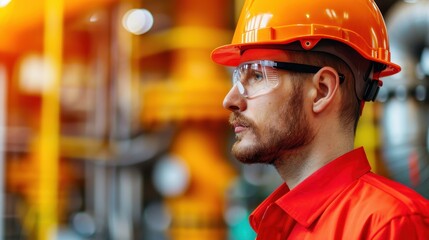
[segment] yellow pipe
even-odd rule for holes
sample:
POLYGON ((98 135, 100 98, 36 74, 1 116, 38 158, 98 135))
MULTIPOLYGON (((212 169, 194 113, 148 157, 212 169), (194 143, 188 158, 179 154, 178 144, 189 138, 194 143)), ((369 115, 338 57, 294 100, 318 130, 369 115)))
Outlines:
POLYGON ((63 33, 63 20, 64 0, 45 0, 44 31, 44 51, 47 67, 44 72, 49 81, 42 94, 41 125, 40 133, 39 172, 39 182, 37 211, 38 215, 37 236, 38 239, 50 239, 55 233, 57 225, 58 189, 59 140, 60 131, 59 126, 59 86, 61 74, 63 33))
POLYGON ((230 87, 229 76, 224 68, 210 61, 210 52, 222 41, 227 44, 227 19, 224 12, 230 4, 227 0, 217 1, 211 1, 209 5, 201 1, 195 0, 176 0, 174 4, 178 7, 174 18, 175 28, 164 34, 170 37, 159 44, 156 40, 164 35, 158 35, 147 38, 145 44, 153 44, 141 49, 153 49, 145 54, 148 56, 165 51, 171 52, 171 63, 168 81, 161 82, 150 87, 146 87, 145 96, 145 110, 143 118, 144 122, 167 123, 172 122, 176 123, 177 131, 172 143, 171 153, 188 168, 191 176, 189 185, 185 192, 179 196, 165 198, 167 205, 172 214, 172 223, 168 233, 173 240, 226 239, 227 229, 223 217, 226 204, 225 194, 232 181, 236 177, 236 173, 223 154, 227 119, 228 114, 221 106, 223 97, 230 87))
POLYGON ((364 110, 360 119, 356 134, 355 141, 355 147, 364 146, 367 155, 371 166, 374 172, 378 173, 379 157, 377 153, 380 147, 379 134, 379 127, 377 123, 376 114, 377 109, 376 108, 377 105, 374 103, 366 103, 364 110))
POLYGON ((145 48, 137 54, 139 58, 149 57, 160 53, 180 49, 190 48, 197 49, 212 49, 216 46, 222 45, 228 42, 232 37, 232 31, 228 30, 211 27, 185 26, 179 26, 163 31, 162 31, 143 37, 141 41, 141 45, 146 46, 151 46, 151 48, 145 48), (204 40, 202 40, 202 36, 204 36, 204 40))

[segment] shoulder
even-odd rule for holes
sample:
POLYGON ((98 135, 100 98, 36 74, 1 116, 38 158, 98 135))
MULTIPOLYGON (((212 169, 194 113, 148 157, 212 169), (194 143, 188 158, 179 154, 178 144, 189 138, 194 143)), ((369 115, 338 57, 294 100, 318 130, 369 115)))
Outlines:
POLYGON ((429 201, 412 189, 406 186, 370 172, 360 177, 346 188, 344 188, 331 204, 330 209, 337 210, 343 213, 352 214, 361 220, 366 219, 373 218, 380 222, 387 221, 394 218, 414 214, 429 218, 429 201))
POLYGON ((398 214, 410 214, 417 213, 429 217, 429 201, 412 189, 404 185, 373 173, 368 173, 359 179, 358 187, 362 187, 362 190, 366 190, 370 196, 364 196, 374 200, 375 210, 379 208, 384 209, 388 209, 393 215, 398 214), (391 207, 395 207, 394 209, 390 209, 391 207))
POLYGON ((421 236, 429 237, 429 201, 413 190, 401 184, 372 173, 368 173, 358 179, 355 183, 344 190, 337 199, 337 207, 341 207, 343 211, 347 212, 347 218, 353 219, 353 224, 352 229, 359 229, 359 234, 366 239, 399 239, 391 237, 405 237, 411 234, 417 234, 417 239, 421 236))

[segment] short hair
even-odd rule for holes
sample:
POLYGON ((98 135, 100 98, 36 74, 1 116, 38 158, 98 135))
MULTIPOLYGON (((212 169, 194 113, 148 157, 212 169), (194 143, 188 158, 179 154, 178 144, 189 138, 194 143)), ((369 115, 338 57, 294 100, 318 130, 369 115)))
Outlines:
MULTIPOLYGON (((341 103, 342 103, 339 114, 339 118, 342 122, 344 127, 351 130, 355 133, 357 124, 360 116, 360 101, 357 96, 355 85, 355 78, 351 68, 340 58, 332 54, 323 52, 303 51, 289 51, 292 61, 299 63, 309 64, 321 67, 328 66, 334 68, 339 73, 343 74, 345 78, 344 82, 340 85, 341 103)), ((291 76, 295 78, 301 78, 308 74, 303 75, 302 73, 292 73, 291 76)), ((302 84, 302 81, 293 81, 293 84, 302 84)))

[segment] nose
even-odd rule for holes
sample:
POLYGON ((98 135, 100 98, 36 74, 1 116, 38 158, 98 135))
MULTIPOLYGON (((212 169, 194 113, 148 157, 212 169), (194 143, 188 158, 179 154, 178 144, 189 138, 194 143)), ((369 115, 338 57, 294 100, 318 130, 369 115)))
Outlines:
POLYGON ((236 85, 234 85, 230 90, 225 97, 223 101, 223 106, 224 108, 233 112, 239 111, 240 112, 244 111, 246 108, 246 99, 240 94, 236 85))

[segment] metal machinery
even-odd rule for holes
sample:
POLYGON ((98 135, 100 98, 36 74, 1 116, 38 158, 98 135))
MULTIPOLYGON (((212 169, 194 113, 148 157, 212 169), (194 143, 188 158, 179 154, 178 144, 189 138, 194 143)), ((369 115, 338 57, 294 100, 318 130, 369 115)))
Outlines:
POLYGON ((70 236, 76 239, 192 239, 226 239, 227 229, 224 218, 227 197, 225 193, 237 173, 227 159, 227 112, 222 109, 222 99, 230 87, 228 70, 212 63, 209 56, 213 48, 229 41, 232 32, 227 29, 233 24, 233 3, 227 0, 206 2, 194 0, 156 1, 121 0, 105 0, 83 1, 54 0, 36 1, 30 8, 27 1, 13 0, 7 4, 0 1, 0 28, 9 33, 0 40, 0 82, 5 84, 5 107, 3 128, 6 154, 2 164, 5 175, 0 204, 6 212, 0 234, 10 239, 52 239, 70 236), (135 36, 124 30, 122 25, 128 9, 150 8, 155 16, 153 31, 143 36, 135 36), (167 230, 158 226, 146 227, 162 219, 160 212, 155 203, 167 209, 167 230), (169 233, 165 235, 147 235, 154 229, 169 233))
MULTIPOLYGON (((1 61, 4 71, 6 110, 0 114, 6 119, 1 131, 5 135, 4 174, 5 184, 2 193, 2 226, 1 236, 7 239, 50 239, 60 235, 62 226, 67 225, 71 214, 85 207, 92 209, 90 204, 83 206, 83 194, 79 193, 85 173, 80 169, 85 163, 81 160, 105 160, 111 158, 103 157, 111 148, 108 136, 115 136, 107 128, 106 111, 110 109, 106 92, 110 89, 109 78, 105 71, 110 64, 105 61, 107 55, 104 51, 109 48, 110 35, 94 35, 107 32, 102 29, 98 32, 91 29, 91 25, 79 24, 75 19, 100 8, 109 13, 113 1, 108 0, 84 1, 37 1, 29 7, 26 1, 2 1, 0 27, 8 34, 0 41, 1 61), (95 69, 91 71, 92 63, 95 69)), ((87 179, 92 179, 93 172, 88 171, 87 179)))
POLYGON ((388 13, 386 20, 390 38, 392 53, 392 60, 402 66, 402 71, 398 74, 385 80, 383 89, 380 93, 379 99, 382 103, 382 131, 383 155, 390 177, 415 189, 425 197, 429 199, 429 137, 428 133, 429 121, 428 117, 429 101, 428 89, 429 71, 429 1, 425 0, 397 2, 388 13))
MULTIPOLYGON (((215 46, 229 41, 232 33, 226 29, 231 25, 232 19, 225 14, 230 9, 232 16, 232 6, 228 0, 206 2, 191 0, 178 0, 170 2, 175 9, 173 15, 174 22, 172 28, 143 38, 141 46, 148 46, 141 51, 141 59, 152 61, 158 57, 165 56, 157 70, 152 64, 152 69, 146 69, 146 73, 151 73, 156 76, 167 68, 171 69, 170 74, 156 81, 148 81, 143 84, 143 121, 146 126, 154 126, 174 124, 175 133, 170 150, 164 157, 183 166, 190 174, 184 174, 185 178, 176 178, 176 181, 187 181, 187 186, 180 192, 164 190, 166 204, 171 213, 171 225, 169 232, 170 239, 226 239, 227 229, 223 216, 226 205, 226 191, 236 174, 233 168, 227 160, 225 153, 228 149, 225 143, 227 126, 227 112, 223 110, 221 104, 224 96, 230 87, 229 76, 225 69, 212 63, 210 59, 210 53, 215 46)), ((171 186, 174 182, 166 182, 167 186, 171 186)), ((165 176, 160 169, 158 174, 165 176)))

